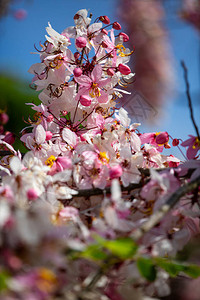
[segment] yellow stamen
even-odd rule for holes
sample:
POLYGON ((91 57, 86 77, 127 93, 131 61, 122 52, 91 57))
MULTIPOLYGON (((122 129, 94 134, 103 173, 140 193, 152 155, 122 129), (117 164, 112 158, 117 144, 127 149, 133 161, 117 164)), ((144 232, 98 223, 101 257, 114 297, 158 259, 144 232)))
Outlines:
POLYGON ((117 52, 118 53, 120 54, 118 55, 122 57, 129 56, 135 51, 128 52, 130 53, 125 53, 126 49, 122 44, 119 44, 116 46, 117 52))
POLYGON ((45 162, 46 165, 50 167, 52 167, 54 162, 56 161, 56 160, 55 156, 51 155, 45 162))
POLYGON ((97 83, 93 83, 91 89, 89 91, 89 95, 93 98, 97 97, 97 98, 101 96, 100 89, 98 88, 98 84, 97 83))
POLYGON ((195 139, 195 141, 192 147, 193 149, 200 148, 200 141, 197 136, 195 139))
POLYGON ((57 284, 57 279, 55 275, 50 269, 44 268, 40 268, 38 272, 38 274, 37 287, 42 291, 46 292, 50 292, 54 290, 55 286, 56 282, 57 284))
POLYGON ((99 160, 100 160, 104 163, 109 163, 109 158, 107 156, 106 152, 100 152, 98 156, 99 156, 99 160))

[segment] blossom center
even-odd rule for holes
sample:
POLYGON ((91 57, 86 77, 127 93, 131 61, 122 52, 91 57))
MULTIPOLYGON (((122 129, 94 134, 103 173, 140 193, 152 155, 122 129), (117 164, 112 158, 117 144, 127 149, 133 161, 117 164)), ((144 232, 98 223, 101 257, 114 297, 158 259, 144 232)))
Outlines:
POLYGON ((192 147, 193 149, 200 148, 200 141, 197 136, 192 147))
POLYGON ((89 95, 93 98, 102 96, 101 95, 99 87, 98 89, 98 84, 96 83, 92 83, 91 90, 90 88, 89 95))
POLYGON ((106 152, 100 152, 98 155, 99 160, 103 162, 104 163, 109 163, 109 158, 107 156, 106 152))
POLYGON ((45 162, 45 164, 51 168, 56 160, 55 156, 53 155, 51 155, 45 162))
POLYGON ((117 52, 119 55, 120 56, 122 57, 129 56, 135 51, 128 52, 130 53, 125 53, 126 49, 122 44, 119 44, 116 46, 117 52))

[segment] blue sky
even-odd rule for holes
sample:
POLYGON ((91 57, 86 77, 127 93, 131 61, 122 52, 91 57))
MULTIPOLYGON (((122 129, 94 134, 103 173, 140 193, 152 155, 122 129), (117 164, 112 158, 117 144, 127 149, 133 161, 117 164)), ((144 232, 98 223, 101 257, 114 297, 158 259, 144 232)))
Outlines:
MULTIPOLYGON (((59 32, 63 31, 67 27, 73 25, 73 16, 79 9, 86 8, 93 14, 93 21, 97 16, 104 15, 108 15, 112 21, 116 21, 116 6, 117 0, 104 0, 98 1, 84 0, 76 0, 72 1, 66 0, 33 0, 27 1, 17 1, 17 4, 12 8, 25 8, 28 13, 27 18, 22 21, 17 21, 11 14, 3 18, 0 22, 0 70, 31 81, 32 77, 27 71, 33 63, 39 62, 39 56, 30 52, 35 52, 34 47, 34 43, 38 46, 40 41, 44 42, 45 28, 49 21, 53 28, 59 32)), ((174 137, 186 139, 188 134, 195 134, 189 114, 185 92, 185 86, 183 78, 183 71, 180 65, 180 59, 184 60, 189 70, 189 78, 191 90, 191 94, 194 101, 194 108, 196 121, 200 126, 200 102, 199 98, 200 92, 200 54, 199 35, 191 26, 181 21, 168 9, 168 14, 166 26, 169 30, 169 38, 174 57, 175 81, 176 90, 172 99, 168 100, 164 108, 165 114, 160 117, 158 124, 153 126, 147 125, 142 125, 142 131, 167 131, 174 137)))

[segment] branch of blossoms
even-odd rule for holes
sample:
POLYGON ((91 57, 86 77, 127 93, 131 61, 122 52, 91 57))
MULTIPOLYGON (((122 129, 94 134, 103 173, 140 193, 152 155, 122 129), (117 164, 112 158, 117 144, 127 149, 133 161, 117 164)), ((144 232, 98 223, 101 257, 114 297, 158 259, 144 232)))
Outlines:
MULTIPOLYGON (((150 259, 157 257, 174 257, 193 235, 199 233, 199 214, 198 189, 193 191, 194 185, 198 187, 200 166, 198 158, 198 152, 200 148, 198 137, 192 137, 180 144, 187 149, 188 162, 182 163, 178 157, 163 154, 163 149, 170 149, 170 136, 166 131, 142 133, 139 130, 140 123, 132 123, 125 108, 116 109, 116 100, 120 102, 126 91, 127 83, 133 82, 134 75, 128 65, 129 59, 134 52, 124 46, 129 38, 127 34, 121 31, 121 25, 117 22, 111 23, 107 16, 99 16, 93 24, 87 10, 81 9, 74 16, 74 25, 65 29, 61 34, 55 31, 49 23, 47 29, 46 40, 39 51, 41 61, 33 65, 28 71, 34 75, 32 83, 39 92, 40 106, 28 103, 35 112, 32 118, 28 118, 26 126, 22 131, 21 141, 27 149, 27 153, 23 154, 13 148, 11 135, 1 132, 0 141, 0 150, 4 155, 0 161, 0 175, 2 179, 0 186, 0 272, 9 270, 9 275, 2 273, 6 278, 5 299, 59 299, 114 299, 132 299, 133 292, 144 289, 143 294, 150 295, 149 290, 159 297, 169 292, 167 282, 168 274, 163 271, 149 279, 138 275, 137 257, 144 254, 150 259), (137 245, 132 239, 137 233, 137 245), (76 50, 69 49, 73 42, 76 50), (24 269, 24 264, 31 266, 24 269)), ((179 138, 171 140, 174 147, 179 146, 179 138)))

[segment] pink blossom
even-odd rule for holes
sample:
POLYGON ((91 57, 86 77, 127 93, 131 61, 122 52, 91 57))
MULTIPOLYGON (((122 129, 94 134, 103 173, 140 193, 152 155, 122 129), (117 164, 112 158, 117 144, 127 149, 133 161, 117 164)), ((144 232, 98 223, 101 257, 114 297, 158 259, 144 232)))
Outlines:
POLYGON ((153 133, 145 133, 140 135, 141 142, 142 144, 147 143, 152 144, 150 145, 155 145, 158 151, 161 152, 163 151, 163 146, 168 145, 169 136, 167 132, 163 132, 159 133, 151 132, 153 133))
POLYGON ((198 138, 198 137, 192 135, 188 135, 190 136, 190 138, 183 142, 182 142, 181 146, 186 147, 188 147, 186 154, 188 159, 194 159, 200 149, 200 142, 198 138))
POLYGON ((112 80, 109 78, 102 78, 102 66, 97 64, 94 68, 90 76, 82 75, 78 77, 75 77, 76 82, 80 84, 80 88, 78 93, 76 97, 78 100, 80 96, 86 95, 91 97, 91 99, 93 98, 97 98, 100 103, 106 103, 108 100, 108 94, 102 88, 112 80))
POLYGON ((162 145, 168 142, 169 140, 169 136, 167 132, 162 132, 157 135, 156 136, 155 140, 158 145, 162 145))

